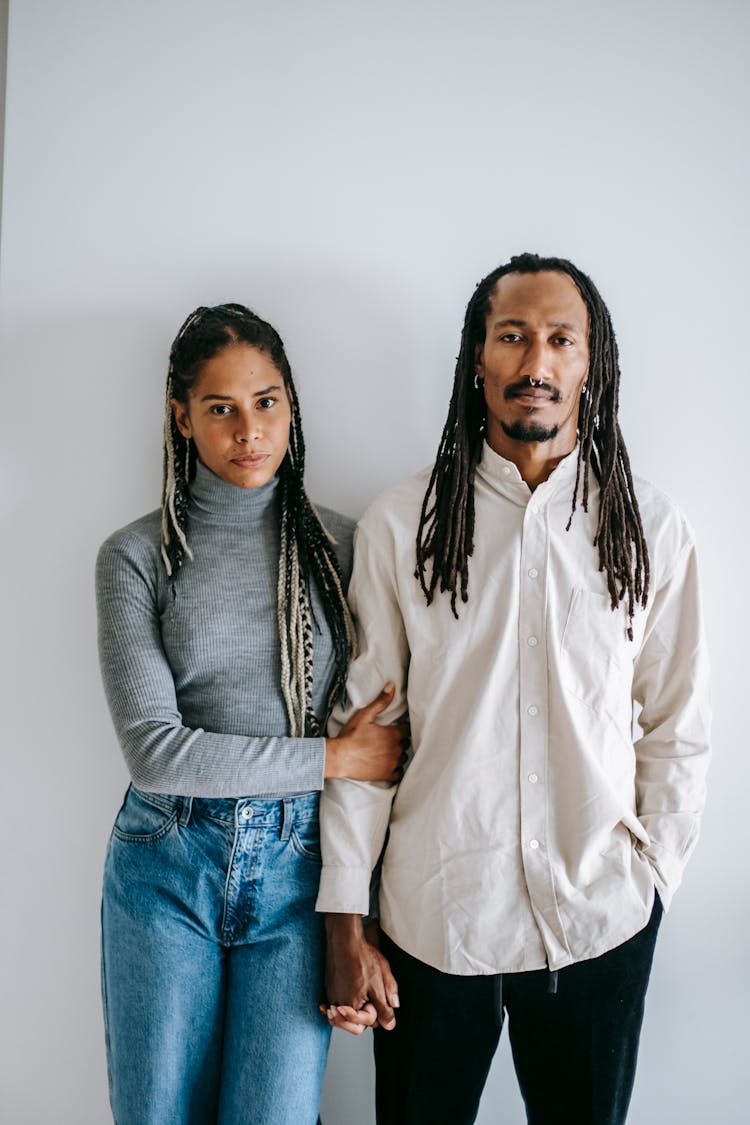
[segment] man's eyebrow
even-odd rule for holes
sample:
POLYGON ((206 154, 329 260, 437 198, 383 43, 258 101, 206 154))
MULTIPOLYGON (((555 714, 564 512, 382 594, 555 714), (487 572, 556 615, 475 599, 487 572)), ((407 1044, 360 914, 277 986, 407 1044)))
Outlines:
MULTIPOLYGON (((200 398, 201 402, 217 401, 224 402, 229 402, 233 401, 233 396, 216 394, 206 394, 200 398)), ((253 393, 253 397, 257 398, 262 397, 272 392, 282 390, 281 385, 273 385, 269 387, 253 393)))
MULTIPOLYGON (((493 323, 493 329, 507 326, 520 327, 524 328, 528 326, 528 322, 521 319, 513 318, 502 318, 493 323)), ((557 328, 579 333, 583 331, 582 326, 568 322, 549 322, 545 327, 552 328, 557 328)))

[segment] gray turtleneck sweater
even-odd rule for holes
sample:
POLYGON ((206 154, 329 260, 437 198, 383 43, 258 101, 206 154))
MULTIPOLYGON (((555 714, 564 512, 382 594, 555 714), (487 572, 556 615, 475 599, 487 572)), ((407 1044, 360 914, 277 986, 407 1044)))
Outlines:
MULTIPOLYGON (((173 583, 169 584, 160 554, 160 511, 153 512, 113 534, 100 548, 96 572, 100 663, 110 710, 130 774, 138 787, 154 792, 204 797, 280 796, 322 789, 325 753, 324 738, 288 738, 288 719, 281 691, 277 601, 279 530, 276 499, 277 479, 258 489, 242 489, 226 483, 199 463, 191 491, 187 537, 194 558, 184 560, 173 583)), ((313 704, 322 719, 333 670, 333 651, 322 605, 313 589, 313 606, 319 629, 314 629, 313 704)), ((320 516, 337 543, 337 553, 346 580, 350 574, 353 522, 323 507, 320 516)))

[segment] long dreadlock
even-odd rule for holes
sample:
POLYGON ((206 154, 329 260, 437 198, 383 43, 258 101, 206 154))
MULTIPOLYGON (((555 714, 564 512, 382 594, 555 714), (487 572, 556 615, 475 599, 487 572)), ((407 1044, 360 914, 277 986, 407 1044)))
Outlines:
POLYGON ((578 423, 579 446, 569 528, 580 496, 583 511, 588 511, 590 470, 599 484, 599 510, 594 545, 598 547, 600 571, 604 570, 613 611, 625 599, 628 618, 628 635, 632 640, 632 623, 637 603, 646 606, 649 588, 649 557, 627 453, 617 417, 620 375, 617 345, 608 310, 592 281, 568 260, 523 253, 491 272, 478 284, 467 307, 449 412, 421 512, 417 536, 417 564, 415 574, 430 605, 439 586, 440 592, 450 592, 452 611, 457 618, 456 600, 468 601, 468 561, 474 550, 474 483, 476 467, 481 457, 486 413, 483 387, 475 382, 475 351, 484 341, 492 293, 499 279, 509 273, 563 272, 572 279, 587 307, 589 318, 589 367, 586 393, 581 396, 578 423), (428 579, 427 561, 433 560, 428 579))
POLYGON ((322 728, 313 710, 313 612, 309 593, 311 580, 315 583, 332 637, 335 671, 328 707, 343 695, 348 665, 355 646, 354 628, 344 594, 342 576, 332 540, 304 490, 305 450, 298 398, 282 340, 274 328, 243 305, 233 303, 197 309, 188 316, 178 333, 171 348, 166 390, 161 554, 171 582, 186 558, 193 558, 188 541, 189 484, 194 479, 197 456, 194 444, 179 432, 172 407, 173 399, 185 405, 205 362, 235 342, 248 344, 267 355, 282 376, 292 409, 288 448, 278 472, 279 483, 280 550, 277 595, 277 612, 281 660, 281 685, 292 737, 317 736, 322 728))

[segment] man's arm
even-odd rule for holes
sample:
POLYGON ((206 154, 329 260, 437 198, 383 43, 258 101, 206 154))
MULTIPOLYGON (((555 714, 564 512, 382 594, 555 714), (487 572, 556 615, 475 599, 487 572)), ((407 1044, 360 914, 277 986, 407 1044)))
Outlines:
MULTIPOLYGON (((327 914, 328 959, 327 976, 328 1004, 359 1010, 371 1003, 382 1027, 393 1026, 397 992, 388 964, 377 948, 365 938, 361 918, 369 913, 369 890, 371 873, 383 848, 396 786, 336 780, 326 783, 321 803, 321 840, 323 863, 317 909, 327 914)), ((351 666, 347 688, 347 706, 335 710, 330 729, 334 734, 368 693, 372 682, 388 680, 395 684, 394 700, 382 717, 388 722, 405 712, 409 652, 397 593, 395 548, 384 533, 376 544, 367 530, 359 529, 355 541, 355 557, 349 598, 358 628, 358 654, 351 666)))
POLYGON ((694 543, 690 540, 681 550, 667 579, 653 592, 643 644, 634 668, 633 697, 642 706, 638 721, 643 734, 635 743, 636 765, 636 810, 650 842, 640 849, 652 866, 655 884, 664 905, 667 909, 696 841, 705 800, 705 778, 709 757, 710 699, 707 653, 703 631, 694 543))

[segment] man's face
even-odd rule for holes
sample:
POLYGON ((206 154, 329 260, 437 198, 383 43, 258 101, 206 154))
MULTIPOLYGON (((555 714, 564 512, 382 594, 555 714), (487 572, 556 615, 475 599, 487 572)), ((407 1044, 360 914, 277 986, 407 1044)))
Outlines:
POLYGON ((513 443, 552 442, 566 453, 575 446, 580 397, 588 369, 588 310, 574 282, 563 272, 547 271, 539 273, 510 273, 500 278, 492 292, 484 343, 477 346, 475 358, 477 376, 484 380, 484 392, 487 410, 487 441, 495 451, 506 454, 513 443))

